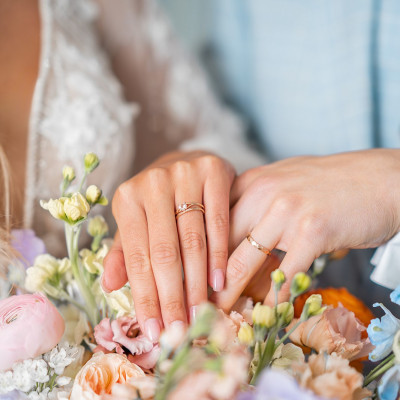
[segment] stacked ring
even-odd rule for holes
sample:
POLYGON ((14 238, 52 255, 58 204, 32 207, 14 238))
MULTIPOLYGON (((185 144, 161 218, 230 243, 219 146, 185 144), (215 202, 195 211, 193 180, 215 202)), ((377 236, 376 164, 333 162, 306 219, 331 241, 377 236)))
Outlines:
POLYGON ((201 211, 204 215, 205 213, 205 208, 203 204, 194 202, 192 203, 185 203, 187 202, 180 204, 177 208, 175 214, 176 219, 177 219, 184 214, 191 211, 201 211))

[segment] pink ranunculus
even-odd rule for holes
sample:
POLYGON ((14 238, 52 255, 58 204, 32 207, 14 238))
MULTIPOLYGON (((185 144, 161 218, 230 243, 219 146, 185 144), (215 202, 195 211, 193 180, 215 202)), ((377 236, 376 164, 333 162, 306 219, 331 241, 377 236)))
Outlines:
POLYGON ((291 334, 290 338, 294 343, 304 345, 313 349, 319 352, 325 352, 329 354, 335 352, 343 358, 351 361, 368 355, 373 348, 368 338, 361 335, 367 330, 355 316, 356 315, 339 304, 336 308, 329 307, 323 314, 313 317, 303 323, 291 334))
POLYGON ((24 294, 26 295, 13 296, 0 301, 0 371, 11 368, 15 362, 36 357, 50 350, 58 344, 64 332, 65 325, 62 316, 51 302, 43 294, 24 294))
POLYGON ((119 354, 126 354, 132 362, 144 368, 149 369, 154 367, 158 358, 160 350, 159 346, 152 343, 145 335, 141 333, 139 325, 135 317, 125 316, 112 321, 108 318, 103 319, 94 329, 94 334, 96 342, 99 346, 93 351, 97 352, 100 351, 108 353, 114 351, 119 354))

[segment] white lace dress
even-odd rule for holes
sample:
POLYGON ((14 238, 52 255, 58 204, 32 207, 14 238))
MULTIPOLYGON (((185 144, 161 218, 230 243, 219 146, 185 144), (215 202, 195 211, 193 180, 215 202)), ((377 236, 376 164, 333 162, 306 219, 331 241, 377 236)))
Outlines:
POLYGON ((67 164, 81 172, 82 157, 86 152, 95 151, 103 161, 91 180, 101 186, 105 194, 111 198, 116 187, 160 154, 178 147, 189 150, 198 148, 211 150, 231 160, 239 171, 258 164, 263 160, 244 143, 242 123, 216 101, 202 73, 186 55, 173 35, 166 19, 153 0, 97 0, 40 0, 41 32, 41 52, 39 74, 34 92, 30 118, 24 211, 25 228, 33 228, 44 239, 49 251, 58 254, 64 253, 62 226, 39 207, 39 200, 57 196, 62 167, 67 164))

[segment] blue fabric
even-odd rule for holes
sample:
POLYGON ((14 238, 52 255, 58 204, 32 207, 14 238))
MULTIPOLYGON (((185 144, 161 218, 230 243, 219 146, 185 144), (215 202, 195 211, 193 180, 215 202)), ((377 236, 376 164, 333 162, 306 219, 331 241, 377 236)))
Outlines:
POLYGON ((225 81, 226 95, 243 113, 249 120, 264 151, 275 159, 302 154, 324 154, 376 147, 400 147, 400 0, 278 0, 215 0, 210 11, 214 21, 210 39, 213 45, 215 59, 221 76, 225 81))

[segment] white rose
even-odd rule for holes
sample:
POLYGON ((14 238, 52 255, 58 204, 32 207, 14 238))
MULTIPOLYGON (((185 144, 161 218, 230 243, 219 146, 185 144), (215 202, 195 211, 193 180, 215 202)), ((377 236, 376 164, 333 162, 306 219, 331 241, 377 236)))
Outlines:
POLYGON ((66 198, 64 202, 64 210, 65 214, 68 218, 70 220, 74 222, 80 219, 85 218, 90 210, 90 206, 85 198, 81 193, 78 192, 73 194, 70 198, 66 198))

